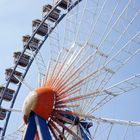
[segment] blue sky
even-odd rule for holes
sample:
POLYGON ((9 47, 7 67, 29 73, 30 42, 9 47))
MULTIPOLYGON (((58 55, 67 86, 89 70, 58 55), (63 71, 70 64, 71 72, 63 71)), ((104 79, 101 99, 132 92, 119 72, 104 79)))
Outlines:
MULTIPOLYGON (((1 75, 0 80, 0 84, 5 83, 5 77, 4 73, 5 69, 13 66, 13 52, 17 51, 22 50, 22 36, 26 34, 31 34, 32 30, 31 24, 33 19, 40 18, 41 18, 42 8, 44 4, 50 3, 51 0, 41 0, 43 1, 35 0, 26 0, 22 1, 16 0, 8 1, 10 0, 0 0, 0 53, 0 73, 1 75)), ((140 113, 139 109, 140 103, 139 101, 140 97, 140 91, 139 89, 134 91, 134 92, 130 94, 124 95, 113 101, 113 104, 110 103, 105 107, 105 109, 100 112, 101 115, 105 115, 102 117, 112 117, 116 116, 120 119, 132 119, 138 121, 140 121, 140 117, 139 119, 140 113), (113 105, 113 107, 109 107, 112 106, 113 105)), ((140 72, 140 68, 139 63, 140 57, 138 54, 133 60, 118 73, 114 78, 118 79, 116 81, 122 80, 136 73, 140 72), (130 69, 133 68, 132 70, 130 69)), ((16 103, 17 107, 21 107, 22 102, 23 102, 21 98, 20 97, 16 103)), ((11 132, 15 127, 10 124, 10 127, 8 131, 11 132)), ((16 113, 15 112, 15 117, 19 120, 20 115, 16 113)), ((25 91, 23 88, 23 92, 28 92, 25 88, 25 91)), ((18 125, 21 122, 17 122, 18 125)), ((24 96, 28 94, 26 93, 25 94, 24 96)))

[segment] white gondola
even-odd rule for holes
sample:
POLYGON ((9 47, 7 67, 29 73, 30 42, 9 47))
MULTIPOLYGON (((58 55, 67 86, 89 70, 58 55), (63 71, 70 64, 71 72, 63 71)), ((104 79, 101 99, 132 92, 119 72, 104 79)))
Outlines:
MULTIPOLYGON (((56 22, 58 19, 61 11, 59 9, 55 8, 53 12, 49 15, 47 19, 51 21, 52 22, 56 22)), ((49 5, 44 5, 43 8, 43 17, 45 18, 51 10, 52 8, 52 6, 48 4, 49 5)))
POLYGON ((26 35, 22 37, 23 45, 25 48, 26 46, 28 50, 29 49, 30 51, 30 49, 34 51, 35 50, 38 48, 40 40, 34 37, 31 42, 30 42, 28 46, 27 45, 27 44, 31 37, 30 35, 26 35))
POLYGON ((13 95, 15 91, 11 89, 7 88, 4 94, 5 95, 3 95, 2 95, 4 90, 6 88, 2 86, 1 88, 0 86, 0 98, 2 98, 2 97, 3 96, 3 98, 5 101, 11 101, 13 97, 13 95))
MULTIPOLYGON (((37 34, 43 36, 45 36, 48 32, 48 24, 47 23, 43 23, 37 31, 37 34)), ((39 25, 40 25, 41 21, 42 20, 37 19, 35 20, 33 20, 32 23, 33 32, 35 32, 39 25)))
POLYGON ((28 65, 30 58, 31 57, 25 54, 23 54, 21 58, 20 57, 20 61, 19 58, 21 54, 21 52, 14 52, 14 56, 13 54, 14 60, 15 65, 17 62, 18 62, 18 66, 19 65, 23 67, 26 67, 28 65), (19 60, 19 62, 18 61, 19 60))
MULTIPOLYGON (((19 79, 22 77, 22 73, 17 71, 14 71, 14 74, 11 78, 10 82, 15 83, 13 84, 18 84, 19 83, 19 79)), ((13 69, 11 68, 5 70, 6 81, 8 81, 13 71, 13 69)))

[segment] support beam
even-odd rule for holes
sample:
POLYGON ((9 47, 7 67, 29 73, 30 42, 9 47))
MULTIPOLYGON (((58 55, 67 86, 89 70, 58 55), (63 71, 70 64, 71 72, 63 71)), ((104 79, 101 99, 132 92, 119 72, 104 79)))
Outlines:
POLYGON ((36 135, 37 133, 39 137, 39 140, 52 140, 48 127, 48 125, 45 119, 42 118, 33 112, 31 112, 29 117, 26 131, 23 139, 26 140, 34 140, 34 139, 36 135))
POLYGON ((46 121, 47 120, 45 120, 39 116, 37 115, 35 115, 35 122, 37 127, 37 131, 39 135, 40 140, 52 140, 48 127, 48 125, 46 121))
POLYGON ((32 111, 29 117, 26 131, 23 139, 26 140, 33 140, 37 131, 37 129, 34 116, 35 116, 35 115, 32 111))

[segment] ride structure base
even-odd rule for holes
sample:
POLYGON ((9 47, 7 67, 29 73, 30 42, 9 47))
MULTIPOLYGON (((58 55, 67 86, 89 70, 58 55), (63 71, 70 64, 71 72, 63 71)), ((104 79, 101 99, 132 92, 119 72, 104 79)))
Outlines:
POLYGON ((26 140, 39 140, 37 139, 42 140, 52 140, 48 127, 48 125, 45 119, 42 118, 33 112, 31 112, 28 120, 27 127, 25 134, 23 139, 26 140))

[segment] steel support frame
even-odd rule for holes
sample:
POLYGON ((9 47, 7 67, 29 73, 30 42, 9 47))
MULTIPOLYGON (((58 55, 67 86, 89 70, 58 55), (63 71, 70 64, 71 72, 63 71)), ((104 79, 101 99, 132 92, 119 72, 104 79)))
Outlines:
MULTIPOLYGON (((85 119, 84 123, 82 118, 80 121, 79 117, 75 116, 75 115, 61 114, 62 116, 74 122, 74 123, 77 127, 77 132, 76 132, 78 136, 79 136, 84 140, 90 140, 91 139, 91 135, 89 131, 89 128, 93 126, 93 123, 91 122, 86 121, 85 119)), ((63 121, 61 121, 62 123, 67 124, 67 122, 63 121)), ((74 136, 72 139, 75 140, 74 136)))
POLYGON ((25 134, 23 138, 25 140, 34 140, 34 139, 36 136, 39 137, 39 140, 52 140, 48 127, 48 125, 45 119, 42 118, 33 112, 31 112, 29 117, 26 130, 25 134))

